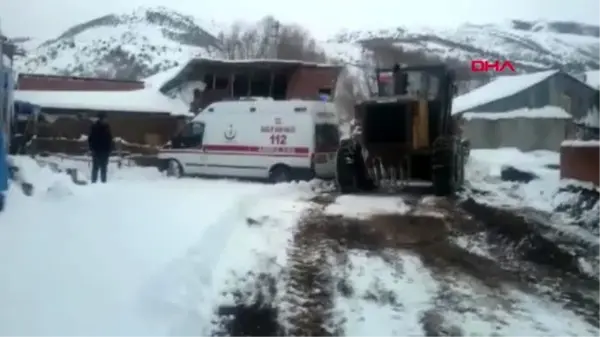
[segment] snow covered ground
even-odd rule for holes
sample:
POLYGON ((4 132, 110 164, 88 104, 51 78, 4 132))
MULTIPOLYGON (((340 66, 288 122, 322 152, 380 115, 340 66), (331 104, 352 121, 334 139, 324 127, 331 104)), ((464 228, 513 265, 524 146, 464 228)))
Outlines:
POLYGON ((182 319, 199 306, 210 308, 213 303, 208 298, 217 296, 227 271, 251 270, 254 255, 267 248, 275 251, 285 245, 286 237, 277 237, 293 224, 304 204, 296 200, 311 190, 303 186, 290 185, 272 186, 221 180, 167 179, 137 168, 138 179, 119 179, 104 185, 76 186, 66 175, 54 173, 49 167, 41 168, 29 158, 17 158, 26 176, 37 187, 33 197, 25 197, 13 185, 8 194, 9 205, 0 222, 0 334, 7 335, 135 335, 202 334, 209 321, 195 321, 187 330, 182 319), (277 231, 265 229, 257 236, 246 223, 246 217, 260 218, 269 215, 268 228, 279 227, 277 231))
POLYGON ((474 187, 490 193, 485 200, 497 205, 514 206, 527 206, 546 211, 552 211, 554 207, 553 200, 555 194, 561 186, 559 168, 559 153, 541 150, 524 153, 515 148, 492 149, 494 150, 480 149, 471 151, 466 174, 469 183, 474 187), (510 165, 518 169, 537 174, 541 178, 526 184, 509 182, 505 182, 500 179, 502 167, 510 165))
MULTIPOLYGON (((398 197, 342 196, 324 207, 314 200, 319 188, 318 182, 271 185, 224 180, 170 179, 149 168, 111 166, 108 184, 78 186, 66 174, 54 172, 47 163, 52 161, 62 168, 75 167, 86 177, 90 166, 83 160, 47 158, 43 167, 30 158, 15 158, 27 179, 35 185, 35 195, 27 198, 13 185, 9 192, 7 210, 0 217, 0 335, 206 335, 214 332, 215 309, 240 304, 235 292, 253 291, 254 283, 263 273, 277 276, 274 304, 293 313, 294 305, 307 305, 304 301, 292 302, 281 294, 290 287, 295 261, 289 247, 298 246, 297 229, 309 210, 321 207, 325 217, 363 220, 371 214, 403 215, 436 203, 433 197, 420 207, 398 197)), ((428 324, 445 325, 442 330, 469 335, 598 335, 598 327, 553 301, 508 284, 494 288, 488 287, 475 277, 458 272, 441 272, 429 252, 406 248, 373 252, 350 248, 343 263, 330 257, 327 268, 336 282, 331 311, 345 335, 429 335, 428 324)), ((473 150, 469 171, 473 187, 490 192, 481 199, 489 203, 514 205, 522 203, 543 209, 551 208, 552 196, 559 186, 556 168, 557 154, 547 152, 523 153, 513 149, 503 149, 492 152, 473 150), (499 170, 507 162, 535 171, 541 178, 523 186, 515 186, 499 180, 499 170)))

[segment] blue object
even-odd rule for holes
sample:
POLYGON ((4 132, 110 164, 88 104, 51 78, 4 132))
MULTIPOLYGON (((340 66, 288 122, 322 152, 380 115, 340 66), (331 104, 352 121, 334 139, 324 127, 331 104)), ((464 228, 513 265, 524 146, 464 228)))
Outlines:
POLYGON ((4 192, 8 190, 8 180, 9 176, 8 171, 8 156, 5 143, 5 137, 4 132, 0 131, 0 193, 4 192))
POLYGON ((5 205, 5 201, 6 197, 5 194, 8 189, 8 180, 9 176, 8 171, 8 158, 5 144, 4 143, 5 136, 3 131, 0 130, 0 212, 4 211, 5 205))
POLYGON ((8 150, 9 146, 12 121, 14 117, 13 113, 14 107, 13 102, 14 78, 12 70, 12 55, 7 55, 9 60, 8 65, 4 56, 5 51, 15 47, 12 45, 8 45, 5 37, 0 35, 0 212, 5 208, 6 198, 6 192, 8 188, 9 171, 8 164, 8 150))

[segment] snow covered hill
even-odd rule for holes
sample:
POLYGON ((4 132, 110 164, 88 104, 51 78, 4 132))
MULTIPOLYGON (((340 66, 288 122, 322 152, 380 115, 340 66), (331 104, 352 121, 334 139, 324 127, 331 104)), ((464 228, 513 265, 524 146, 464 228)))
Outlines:
MULTIPOLYGON (((57 38, 47 41, 35 48, 29 48, 29 55, 18 61, 19 70, 23 72, 51 73, 81 75, 97 75, 122 78, 143 78, 177 65, 196 55, 219 57, 223 54, 220 50, 219 34, 231 28, 231 23, 204 22, 163 7, 141 8, 129 13, 111 14, 74 26, 57 38)), ((362 46, 376 41, 400 47, 404 50, 422 52, 435 57, 463 62, 476 58, 507 59, 516 63, 526 70, 560 66, 574 72, 599 68, 600 27, 570 22, 529 22, 514 20, 502 25, 477 25, 465 24, 453 29, 447 30, 413 27, 398 27, 373 31, 345 31, 320 44, 329 57, 352 63, 362 63, 362 46)))
POLYGON ((485 25, 464 24, 454 29, 442 30, 435 30, 428 28, 414 28, 398 27, 373 31, 347 31, 339 33, 330 40, 329 44, 337 44, 341 46, 340 54, 344 54, 348 44, 364 41, 386 41, 407 51, 420 51, 441 57, 464 61, 480 58, 509 60, 531 70, 560 66, 574 72, 580 72, 585 69, 598 69, 600 65, 598 61, 600 50, 600 27, 570 22, 529 22, 517 20, 512 20, 500 25, 491 24, 485 25))
POLYGON ((37 47, 29 50, 26 57, 17 61, 18 71, 54 74, 65 74, 119 78, 142 78, 178 65, 194 56, 212 56, 218 45, 216 24, 212 22, 200 22, 193 18, 161 7, 154 8, 140 8, 130 13, 106 15, 72 27, 56 38, 44 42, 37 47))

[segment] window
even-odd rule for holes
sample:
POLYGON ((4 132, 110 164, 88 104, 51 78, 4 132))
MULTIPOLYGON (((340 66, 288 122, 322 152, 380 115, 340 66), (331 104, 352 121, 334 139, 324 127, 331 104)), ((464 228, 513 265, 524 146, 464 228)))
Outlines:
POLYGON ((172 140, 173 146, 175 148, 183 148, 198 147, 202 145, 204 131, 205 127, 204 123, 197 122, 193 122, 185 125, 180 134, 172 140))
POLYGON ((183 137, 191 137, 198 136, 198 135, 202 136, 204 131, 204 124, 202 123, 196 122, 192 122, 185 125, 181 133, 183 137))
POLYGON ((340 137, 339 132, 337 125, 331 124, 317 124, 315 127, 315 138, 316 136, 315 145, 315 152, 332 152, 337 151, 339 144, 340 137))

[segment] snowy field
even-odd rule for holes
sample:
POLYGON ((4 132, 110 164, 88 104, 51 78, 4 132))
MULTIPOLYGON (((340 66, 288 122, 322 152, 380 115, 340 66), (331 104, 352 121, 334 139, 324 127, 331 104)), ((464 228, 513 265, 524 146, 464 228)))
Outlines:
MULTIPOLYGON (((317 182, 270 185, 226 180, 170 179, 151 168, 110 166, 108 184, 78 186, 66 174, 53 171, 49 162, 61 168, 77 168, 83 180, 89 175, 89 165, 82 159, 45 158, 42 166, 30 158, 15 158, 26 179, 35 185, 35 195, 26 198, 15 185, 9 190, 7 210, 0 217, 0 335, 202 335, 215 333, 215 310, 240 303, 239 291, 256 295, 257 280, 266 275, 274 276, 272 303, 280 308, 279 319, 284 327, 298 314, 295 308, 309 303, 289 298, 296 260, 310 261, 310 254, 297 257, 291 247, 299 247, 298 226, 311 210, 320 209, 325 217, 362 220, 373 214, 393 215, 435 213, 435 199, 423 199, 423 204, 414 205, 400 197, 342 196, 325 205, 314 200, 323 185, 317 182)), ((509 284, 491 288, 473 276, 442 273, 429 259, 429 253, 409 249, 375 253, 351 248, 341 262, 332 255, 320 263, 337 281, 330 310, 331 320, 346 335, 431 335, 428 325, 435 322, 450 334, 482 335, 598 335, 598 327, 557 302, 509 284), (342 280, 348 284, 351 294, 339 285, 342 280)), ((524 154, 511 148, 493 151, 473 150, 468 174, 473 186, 487 192, 480 201, 495 205, 526 205, 543 211, 551 210, 559 184, 556 168, 557 154, 546 152, 524 154), (498 172, 505 163, 514 163, 534 171, 541 179, 519 185, 501 181, 498 172)), ((308 252, 321 250, 309 239, 302 247, 308 252)), ((252 297, 243 295, 241 301, 253 301, 252 297)), ((445 217, 440 209, 436 216, 445 217)))

